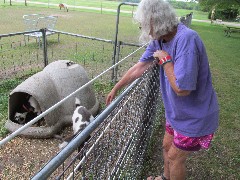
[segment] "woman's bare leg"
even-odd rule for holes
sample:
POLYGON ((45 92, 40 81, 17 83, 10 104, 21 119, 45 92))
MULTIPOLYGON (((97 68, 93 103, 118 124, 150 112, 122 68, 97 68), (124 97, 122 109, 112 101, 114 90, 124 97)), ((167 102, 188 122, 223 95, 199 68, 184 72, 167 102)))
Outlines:
POLYGON ((173 143, 173 135, 168 134, 170 133, 165 132, 164 138, 163 141, 163 150, 164 166, 164 175, 166 179, 170 179, 170 172, 169 161, 169 157, 168 153, 173 143))
POLYGON ((187 158, 190 153, 189 151, 182 150, 178 148, 173 144, 172 143, 171 147, 168 152, 169 167, 170 173, 170 179, 173 180, 185 180, 186 178, 186 164, 185 166, 186 160, 187 158))

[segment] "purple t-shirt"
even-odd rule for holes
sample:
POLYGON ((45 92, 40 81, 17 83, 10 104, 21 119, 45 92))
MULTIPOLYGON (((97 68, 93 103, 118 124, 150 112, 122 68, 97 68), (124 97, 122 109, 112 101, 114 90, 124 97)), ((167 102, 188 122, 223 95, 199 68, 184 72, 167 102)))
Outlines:
POLYGON ((207 135, 215 132, 218 126, 219 112, 217 97, 213 87, 212 82, 208 59, 204 45, 198 34, 181 23, 178 26, 176 36, 169 42, 164 43, 158 40, 151 41, 146 50, 140 59, 139 62, 153 61, 153 53, 157 50, 161 49, 159 44, 161 44, 163 50, 169 53, 172 58, 174 65, 174 71, 176 78, 176 83, 180 90, 192 90, 189 96, 177 96, 171 87, 166 75, 162 67, 160 67, 160 80, 162 96, 165 108, 165 115, 168 122, 177 132, 190 137, 197 137, 207 135))

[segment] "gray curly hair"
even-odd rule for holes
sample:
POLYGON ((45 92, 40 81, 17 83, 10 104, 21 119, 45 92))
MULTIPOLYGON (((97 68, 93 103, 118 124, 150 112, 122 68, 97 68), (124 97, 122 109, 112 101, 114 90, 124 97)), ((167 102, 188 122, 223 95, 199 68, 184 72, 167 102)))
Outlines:
POLYGON ((157 39, 162 36, 167 34, 173 30, 173 28, 177 26, 178 22, 177 17, 175 11, 169 3, 162 0, 142 0, 140 3, 134 16, 134 20, 139 23, 140 23, 141 27, 141 33, 139 38, 140 42, 148 42, 151 38, 153 39, 157 39), (151 30, 151 37, 149 34, 151 30))

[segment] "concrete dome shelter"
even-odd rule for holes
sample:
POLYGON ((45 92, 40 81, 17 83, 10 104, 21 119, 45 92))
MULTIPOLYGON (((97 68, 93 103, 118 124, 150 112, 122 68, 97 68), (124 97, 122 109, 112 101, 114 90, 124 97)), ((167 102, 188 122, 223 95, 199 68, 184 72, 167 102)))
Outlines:
MULTIPOLYGON (((19 128, 23 126, 12 121, 14 117, 17 107, 22 105, 24 100, 27 95, 31 95, 36 99, 40 106, 42 112, 43 112, 70 94, 85 84, 89 81, 87 74, 83 67, 71 61, 67 60, 59 60, 49 64, 42 71, 35 74, 27 79, 19 85, 10 93, 9 98, 9 109, 8 107, 9 115, 8 120, 5 125, 8 130, 12 132, 16 131, 19 128)), ((44 126, 32 126, 22 131, 20 135, 26 136, 32 138, 49 138, 63 129, 64 126, 68 126, 72 125, 72 121, 71 117, 75 109, 75 97, 79 98, 81 102, 81 105, 85 106, 94 116, 97 114, 99 107, 99 103, 95 96, 94 90, 93 90, 91 85, 89 85, 76 94, 75 96, 70 98, 62 104, 62 105, 51 112, 44 117, 44 126)))

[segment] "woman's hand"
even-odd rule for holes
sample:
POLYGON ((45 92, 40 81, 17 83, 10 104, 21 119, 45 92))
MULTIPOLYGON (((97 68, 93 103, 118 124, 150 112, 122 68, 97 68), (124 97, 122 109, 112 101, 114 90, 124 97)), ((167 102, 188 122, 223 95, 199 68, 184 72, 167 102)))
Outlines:
POLYGON ((160 60, 165 57, 169 55, 166 51, 160 50, 156 50, 158 51, 154 52, 153 57, 159 60, 160 60))
POLYGON ((127 85, 131 83, 136 79, 140 77, 143 73, 149 66, 152 62, 152 61, 148 62, 139 62, 129 69, 125 75, 122 78, 114 87, 108 95, 106 99, 106 105, 109 105, 115 97, 118 91, 120 90, 127 85))
POLYGON ((106 105, 108 105, 112 102, 115 97, 117 92, 115 92, 117 91, 113 88, 109 94, 107 96, 106 101, 106 105))

